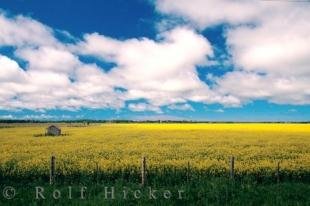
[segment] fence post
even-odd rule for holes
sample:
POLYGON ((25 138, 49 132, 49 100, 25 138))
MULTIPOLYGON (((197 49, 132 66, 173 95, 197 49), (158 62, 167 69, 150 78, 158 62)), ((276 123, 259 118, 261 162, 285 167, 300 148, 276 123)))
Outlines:
POLYGON ((141 165, 141 185, 144 186, 145 186, 146 182, 146 159, 143 155, 141 165))
POLYGON ((278 162, 277 165, 276 171, 276 175, 277 183, 281 182, 280 181, 280 162, 278 162))
POLYGON ((96 173, 95 171, 96 174, 95 176, 96 180, 97 185, 99 181, 99 166, 97 161, 96 164, 96 173))
POLYGON ((190 170, 190 163, 188 161, 187 168, 187 177, 186 175, 187 179, 187 182, 189 182, 190 170))
POLYGON ((50 183, 51 185, 54 184, 55 180, 55 165, 56 167, 55 163, 55 159, 56 159, 54 155, 51 156, 50 167, 50 183))
POLYGON ((233 179, 234 179, 234 172, 235 174, 234 167, 234 158, 235 160, 234 156, 231 156, 230 159, 230 178, 233 179))

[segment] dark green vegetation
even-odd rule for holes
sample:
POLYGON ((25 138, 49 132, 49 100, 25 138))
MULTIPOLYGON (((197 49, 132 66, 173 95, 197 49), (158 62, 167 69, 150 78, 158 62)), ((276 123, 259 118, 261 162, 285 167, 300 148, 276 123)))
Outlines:
MULTIPOLYGON (((92 176, 74 176, 66 178, 58 176, 55 185, 49 185, 48 181, 48 177, 29 177, 26 179, 19 178, 9 179, 2 177, 0 186, 2 194, 0 201, 0 205, 282 205, 310 205, 310 189, 309 178, 302 179, 297 179, 287 176, 282 176, 279 184, 275 177, 258 177, 250 176, 236 177, 234 181, 227 177, 212 177, 192 172, 190 176, 176 171, 167 171, 167 173, 149 173, 147 184, 143 188, 139 183, 140 179, 138 174, 121 173, 108 175, 102 174, 95 174, 92 176), (15 188, 16 194, 13 199, 7 199, 4 197, 7 186, 11 186, 15 188), (114 187, 114 199, 112 199, 112 194, 107 192, 107 199, 105 196, 105 191, 112 192, 112 187, 114 187), (60 195, 59 199, 53 198, 53 192, 56 197, 60 195)), ((7 194, 11 195, 13 191, 8 191, 7 194)))

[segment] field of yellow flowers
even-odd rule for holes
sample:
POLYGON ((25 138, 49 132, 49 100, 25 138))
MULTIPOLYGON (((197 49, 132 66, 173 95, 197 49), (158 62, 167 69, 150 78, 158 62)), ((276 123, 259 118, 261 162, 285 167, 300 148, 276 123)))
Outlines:
POLYGON ((250 174, 264 174, 269 175, 274 173, 277 163, 280 162, 281 172, 296 176, 300 176, 310 173, 310 124, 304 124, 205 124, 201 123, 191 124, 170 124, 166 123, 158 124, 147 124, 143 123, 129 124, 92 124, 88 126, 79 125, 73 126, 65 123, 59 125, 66 135, 58 137, 40 136, 48 125, 44 124, 12 125, 0 128, 0 170, 3 176, 32 176, 48 175, 50 156, 55 154, 58 173, 67 176, 80 173, 91 174, 98 170, 104 173, 109 173, 125 171, 139 171, 140 164, 142 155, 146 157, 149 170, 153 169, 159 171, 165 168, 186 169, 189 163, 192 170, 201 171, 216 175, 227 174, 229 167, 228 161, 230 156, 234 156, 236 160, 235 165, 237 175, 250 174))

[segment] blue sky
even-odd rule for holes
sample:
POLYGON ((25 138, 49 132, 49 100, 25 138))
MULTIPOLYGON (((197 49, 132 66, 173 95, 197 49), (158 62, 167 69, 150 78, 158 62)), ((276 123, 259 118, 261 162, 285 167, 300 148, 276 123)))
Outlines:
POLYGON ((310 33, 310 24, 306 21, 310 16, 307 12, 310 4, 298 3, 269 3, 248 1, 244 2, 223 0, 219 1, 151 0, 76 1, 68 0, 61 1, 17 0, 3 0, 0 4, 0 119, 42 119, 46 120, 71 119, 153 119, 231 121, 310 121, 310 49, 305 46, 310 44, 310 39, 305 35, 310 33))

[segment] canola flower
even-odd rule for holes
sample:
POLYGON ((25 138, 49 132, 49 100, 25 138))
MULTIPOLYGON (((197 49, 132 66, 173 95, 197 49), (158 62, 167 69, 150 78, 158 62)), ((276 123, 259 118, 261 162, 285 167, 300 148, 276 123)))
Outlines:
POLYGON ((71 127, 66 124, 59 124, 63 132, 69 134, 65 136, 55 137, 36 136, 45 132, 46 124, 18 125, 11 128, 0 128, 0 170, 3 176, 18 175, 48 175, 50 155, 56 155, 58 173, 69 175, 80 173, 92 174, 98 167, 102 172, 111 173, 124 170, 139 171, 141 157, 146 156, 149 169, 163 170, 169 168, 185 169, 189 162, 191 169, 199 171, 206 171, 210 174, 218 175, 228 171, 228 158, 233 155, 236 159, 235 167, 237 174, 264 174, 268 175, 274 172, 277 162, 281 162, 281 172, 297 175, 310 172, 310 125, 306 124, 197 124, 105 124, 94 124, 87 127, 71 127))

